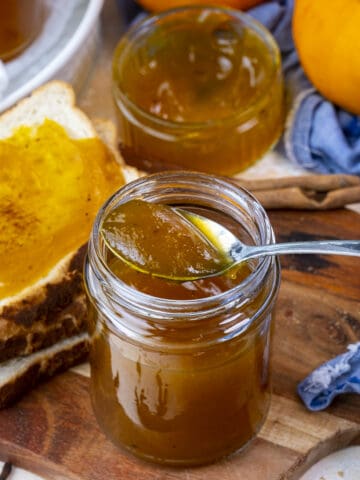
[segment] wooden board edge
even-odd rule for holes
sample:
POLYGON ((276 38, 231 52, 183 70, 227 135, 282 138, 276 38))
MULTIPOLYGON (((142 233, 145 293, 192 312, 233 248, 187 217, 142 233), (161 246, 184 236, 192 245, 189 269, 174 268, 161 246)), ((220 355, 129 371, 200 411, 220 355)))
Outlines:
POLYGON ((320 460, 333 453, 344 448, 356 445, 360 445, 360 424, 359 426, 350 428, 345 430, 340 430, 328 438, 320 442, 313 448, 309 450, 306 454, 301 456, 290 469, 279 477, 279 480, 299 480, 306 471, 320 460))

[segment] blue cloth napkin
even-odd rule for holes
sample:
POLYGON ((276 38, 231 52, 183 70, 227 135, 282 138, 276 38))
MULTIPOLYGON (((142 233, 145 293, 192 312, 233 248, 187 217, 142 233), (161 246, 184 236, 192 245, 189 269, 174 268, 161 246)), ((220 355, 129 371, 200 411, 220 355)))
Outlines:
POLYGON ((360 117, 344 111, 325 99, 315 90, 306 77, 300 65, 291 34, 291 26, 294 0, 274 0, 263 4, 247 12, 267 27, 272 33, 279 44, 282 56, 285 80, 292 107, 287 120, 283 146, 288 157, 306 169, 322 173, 344 173, 360 175, 360 117))
MULTIPOLYGON (((344 173, 360 175, 360 117, 341 110, 319 94, 309 82, 299 62, 292 38, 292 28, 293 0, 272 0, 252 9, 248 13, 262 23, 270 30, 277 41, 281 51, 286 88, 290 106, 283 140, 280 146, 291 160, 310 170, 322 173, 344 173)), ((337 394, 354 392, 360 394, 360 342, 349 346, 348 352, 331 360, 317 369, 298 386, 298 392, 308 409, 316 411, 326 408, 337 394)))
POLYGON ((344 393, 355 393, 360 394, 360 342, 348 346, 348 351, 344 353, 324 364, 315 370, 304 380, 298 386, 298 393, 309 410, 316 411, 322 410, 329 406, 333 399, 338 395, 344 393))

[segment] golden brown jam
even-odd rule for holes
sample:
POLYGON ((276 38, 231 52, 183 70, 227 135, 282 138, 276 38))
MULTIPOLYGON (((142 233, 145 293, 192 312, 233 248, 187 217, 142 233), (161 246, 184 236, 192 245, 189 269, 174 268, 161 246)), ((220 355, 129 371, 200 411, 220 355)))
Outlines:
POLYGON ((45 276, 58 261, 87 242, 96 213, 103 202, 111 193, 124 183, 120 170, 115 160, 101 141, 95 138, 75 140, 70 138, 61 126, 47 119, 40 127, 20 127, 12 136, 0 142, 0 299, 14 294, 45 276))
MULTIPOLYGON (((255 325, 242 337, 210 348, 201 343, 201 330, 194 331, 192 339, 187 331, 190 320, 185 318, 171 327, 159 329, 149 326, 147 335, 160 339, 164 345, 173 344, 176 352, 169 352, 166 348, 148 349, 125 340, 106 328, 104 319, 94 312, 93 322, 98 324, 91 351, 91 395, 96 416, 101 426, 113 442, 146 459, 169 464, 198 464, 216 460, 243 447, 256 435, 266 415, 269 403, 268 350, 268 334, 261 334, 255 325), (189 351, 176 349, 176 343, 187 340, 198 348, 189 351), (176 337, 171 330, 176 328, 180 331, 176 337)), ((205 284, 196 288, 207 292, 214 287, 205 284)), ((185 297, 185 288, 179 286, 179 298, 185 297)), ((212 322, 204 322, 202 329, 213 328, 212 322)))
POLYGON ((114 55, 113 71, 115 100, 118 107, 120 129, 124 155, 128 161, 148 170, 183 168, 225 174, 232 174, 242 170, 261 157, 276 141, 282 129, 282 84, 278 53, 267 34, 236 13, 230 13, 215 7, 183 8, 174 13, 163 14, 136 27, 121 41, 114 55))
MULTIPOLYGON (((221 317, 208 319, 198 326, 190 324, 192 319, 185 317, 161 326, 149 321, 144 334, 161 344, 156 348, 147 348, 124 340, 106 326, 106 321, 93 310, 91 317, 93 340, 91 352, 92 380, 91 393, 95 411, 101 426, 114 442, 145 458, 163 463, 205 463, 221 457, 244 446, 257 432, 267 411, 269 400, 268 357, 268 335, 259 332, 259 325, 254 324, 244 335, 232 340, 209 347, 202 339, 209 335, 213 338, 226 336, 226 328, 221 326, 221 317), (183 341, 193 344, 193 349, 185 350, 180 346, 183 341), (173 351, 169 351, 168 345, 173 346, 173 351)), ((140 273, 117 259, 110 261, 111 270, 126 283, 145 293, 175 300, 194 300, 209 297, 228 290, 241 282, 251 271, 248 266, 226 275, 189 282, 178 283, 140 273)), ((266 294, 262 290, 249 308, 257 311, 266 294)), ((126 323, 128 314, 122 312, 126 323)))
POLYGON ((231 260, 212 243, 206 233, 187 220, 181 212, 166 205, 156 204, 138 199, 134 199, 117 206, 104 220, 101 226, 101 233, 111 251, 135 269, 153 275, 173 280, 186 279, 194 279, 216 274, 225 269, 231 260))
MULTIPOLYGON (((111 207, 105 206, 98 225, 93 232, 85 274, 87 289, 91 301, 90 328, 92 342, 90 358, 91 370, 91 393, 94 410, 100 426, 114 443, 147 460, 174 465, 193 465, 211 462, 242 448, 256 435, 266 416, 270 398, 269 370, 270 326, 274 296, 277 290, 278 272, 276 266, 257 274, 258 262, 248 262, 219 275, 192 281, 180 282, 146 274, 132 267, 104 246, 100 228, 110 228, 113 234, 119 233, 117 241, 136 251, 134 258, 142 254, 146 269, 156 257, 175 243, 175 260, 187 266, 196 261, 199 270, 204 259, 190 248, 185 239, 183 249, 177 235, 189 235, 187 231, 159 200, 148 209, 146 202, 135 200, 133 196, 128 202, 117 203, 114 196, 111 207), (96 241, 100 247, 94 258, 96 241), (93 260, 102 257, 101 265, 93 260)), ((250 243, 251 237, 247 229, 226 214, 226 209, 216 212, 198 205, 195 197, 188 208, 201 214, 205 213, 229 228, 243 240, 250 243)), ((165 193, 180 189, 170 173, 163 175, 140 180, 157 188, 157 181, 166 183, 165 193)), ((203 176, 197 194, 203 200, 216 180, 203 176)), ((193 182, 199 174, 189 174, 193 182)), ((224 189, 222 198, 228 198, 224 189)), ((133 188, 130 183, 124 190, 133 188)), ((183 173, 185 183, 188 175, 183 173)))

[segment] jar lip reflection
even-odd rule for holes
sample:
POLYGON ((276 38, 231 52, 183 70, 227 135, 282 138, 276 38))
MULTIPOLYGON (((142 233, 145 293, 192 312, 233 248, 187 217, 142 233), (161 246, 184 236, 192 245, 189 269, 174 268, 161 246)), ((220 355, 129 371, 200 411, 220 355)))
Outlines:
MULTIPOLYGON (((215 5, 188 5, 181 7, 173 8, 159 13, 155 13, 134 23, 119 42, 115 50, 113 65, 113 94, 116 104, 121 100, 124 106, 139 116, 156 125, 161 129, 200 130, 213 127, 219 127, 223 128, 234 123, 241 123, 252 120, 254 115, 266 106, 271 100, 269 89, 281 72, 281 60, 279 48, 271 33, 259 22, 249 15, 241 11, 215 5), (129 96, 123 88, 120 75, 122 63, 127 56, 131 54, 131 47, 138 38, 146 34, 148 29, 155 27, 162 21, 184 12, 192 12, 197 10, 204 11, 219 12, 237 20, 257 34, 267 48, 267 52, 272 61, 272 71, 267 80, 249 105, 239 111, 235 111, 229 116, 194 122, 188 121, 183 122, 165 119, 151 113, 137 105, 129 96)), ((134 121, 133 114, 127 113, 134 121)))
MULTIPOLYGON (((178 197, 182 187, 188 197, 190 189, 196 194, 200 187, 214 197, 214 191, 218 193, 216 200, 219 208, 226 204, 227 210, 231 212, 234 220, 240 208, 244 209, 243 214, 250 214, 258 231, 258 242, 265 244, 274 242, 273 231, 264 209, 250 193, 216 176, 187 171, 180 172, 163 172, 144 177, 127 184, 106 201, 96 217, 89 243, 87 269, 91 268, 97 279, 97 285, 102 289, 106 296, 111 298, 111 302, 125 304, 132 310, 138 309, 144 315, 153 315, 164 320, 183 317, 185 313, 189 318, 193 317, 197 319, 226 310, 245 301, 257 285, 259 285, 275 261, 272 257, 262 257, 253 272, 240 283, 231 289, 213 296, 198 299, 184 300, 177 300, 158 297, 143 293, 126 284, 113 273, 106 262, 106 248, 101 240, 100 228, 103 217, 117 205, 133 198, 141 198, 148 201, 156 200, 166 188, 168 198, 178 197)), ((204 205, 206 194, 193 199, 192 205, 204 205)), ((92 291, 91 281, 87 288, 92 291)))

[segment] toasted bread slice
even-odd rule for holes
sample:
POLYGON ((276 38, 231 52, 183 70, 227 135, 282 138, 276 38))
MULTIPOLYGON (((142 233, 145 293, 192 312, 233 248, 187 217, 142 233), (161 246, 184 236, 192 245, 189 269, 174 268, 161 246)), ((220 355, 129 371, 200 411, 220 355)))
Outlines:
MULTIPOLYGON (((65 313, 67 308, 73 309, 74 299, 79 299, 83 293, 82 268, 86 246, 80 245, 77 249, 69 253, 59 260, 45 276, 13 295, 0 299, 0 361, 11 358, 15 355, 25 355, 55 343, 65 336, 85 330, 84 311, 79 308, 77 314, 72 316, 72 326, 69 325, 69 316, 65 313)), ((75 97, 71 87, 62 82, 54 81, 40 88, 13 108, 0 117, 0 139, 8 138, 20 125, 35 126, 41 125, 47 117, 62 126, 72 139, 99 137, 106 143, 117 161, 125 182, 138 177, 136 169, 127 167, 116 148, 116 132, 111 123, 102 121, 96 122, 96 127, 86 115, 75 106, 75 97)))
MULTIPOLYGON (((50 318, 45 316, 35 322, 29 327, 17 324, 13 321, 13 325, 9 325, 7 329, 0 334, 0 362, 4 362, 17 357, 29 355, 37 351, 48 347, 64 339, 81 333, 87 330, 87 307, 85 293, 81 292, 74 296, 74 298, 71 303, 62 308, 58 305, 58 312, 50 318)), ((0 363, 0 368, 1 370, 2 363, 0 363)))
POLYGON ((57 373, 61 372, 82 361, 87 357, 89 345, 87 332, 60 341, 50 347, 46 348, 26 357, 17 357, 1 364, 0 373, 0 409, 8 406, 15 402, 22 395, 28 391, 38 383, 51 377, 57 373))
POLYGON ((31 126, 37 126, 42 124, 45 118, 50 118, 60 125, 64 127, 70 137, 76 139, 93 137, 97 136, 96 131, 89 118, 79 109, 75 105, 75 95, 72 89, 68 84, 58 81, 53 81, 35 90, 32 95, 22 100, 12 108, 0 116, 0 139, 9 138, 15 129, 22 125, 31 126))
POLYGON ((146 174, 134 167, 127 165, 124 161, 117 147, 117 133, 116 129, 114 125, 111 121, 107 120, 99 119, 95 119, 91 121, 93 125, 97 134, 108 147, 113 154, 117 161, 121 167, 121 170, 124 177, 125 183, 135 180, 140 177, 146 174))
MULTIPOLYGON (((86 322, 87 310, 82 278, 82 267, 87 245, 80 245, 75 250, 68 253, 56 263, 46 275, 12 295, 5 298, 0 298, 0 408, 10 405, 37 383, 84 360, 88 352, 89 347, 86 322)), ((76 139, 101 138, 111 152, 116 161, 124 183, 137 178, 140 174, 136 169, 126 166, 116 147, 116 131, 111 122, 105 121, 91 122, 86 115, 75 106, 75 97, 71 87, 62 82, 54 81, 40 88, 9 111, 0 116, 0 139, 7 139, 20 126, 40 126, 46 118, 54 121, 65 129, 69 137, 76 139)))

